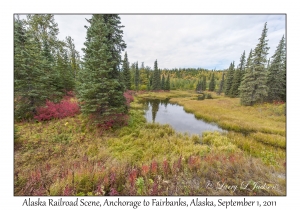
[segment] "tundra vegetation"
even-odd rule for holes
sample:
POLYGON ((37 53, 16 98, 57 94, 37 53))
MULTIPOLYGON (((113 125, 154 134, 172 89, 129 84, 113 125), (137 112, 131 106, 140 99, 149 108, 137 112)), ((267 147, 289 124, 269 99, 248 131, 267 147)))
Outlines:
POLYGON ((246 59, 244 51, 236 69, 233 61, 227 70, 187 69, 159 69, 157 59, 152 70, 142 62, 140 68, 137 61, 129 65, 129 54, 122 61, 120 53, 127 47, 122 38, 122 28, 119 15, 94 15, 88 21, 84 55, 82 62, 70 36, 63 41, 57 39, 58 28, 53 15, 28 15, 26 21, 15 16, 14 27, 14 88, 14 195, 21 195, 163 195, 286 195, 286 89, 285 40, 283 36, 275 52, 267 66, 267 28, 265 24, 259 43, 246 59), (171 126, 146 122, 141 101, 146 98, 153 99, 167 99, 171 102, 183 106, 185 111, 194 114, 196 118, 215 123, 228 132, 205 132, 202 136, 176 132, 171 126))

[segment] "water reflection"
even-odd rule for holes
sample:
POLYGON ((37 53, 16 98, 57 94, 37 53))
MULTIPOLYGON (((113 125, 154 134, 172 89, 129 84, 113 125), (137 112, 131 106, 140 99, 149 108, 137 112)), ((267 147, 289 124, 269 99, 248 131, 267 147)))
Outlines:
POLYGON ((201 134, 205 131, 218 131, 222 132, 223 130, 215 124, 206 122, 202 120, 195 118, 194 114, 188 113, 184 111, 183 107, 176 104, 172 104, 167 100, 159 100, 157 99, 151 100, 148 99, 143 101, 145 113, 145 116, 148 122, 157 122, 163 124, 169 124, 177 131, 182 132, 186 132, 190 134, 201 134))

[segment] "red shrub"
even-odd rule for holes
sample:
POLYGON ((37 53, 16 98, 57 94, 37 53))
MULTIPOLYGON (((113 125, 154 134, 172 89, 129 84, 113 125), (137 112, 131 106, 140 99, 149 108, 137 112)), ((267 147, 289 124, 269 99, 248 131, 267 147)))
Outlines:
POLYGON ((156 161, 152 161, 151 166, 151 171, 154 175, 155 174, 157 173, 158 165, 156 161))
POLYGON ((116 180, 116 174, 113 172, 111 172, 110 177, 110 184, 113 185, 114 185, 114 184, 116 180))
POLYGON ((130 173, 128 178, 131 186, 134 186, 136 178, 137 178, 137 170, 136 169, 132 169, 130 173))
POLYGON ((143 165, 142 168, 142 172, 141 172, 143 176, 146 176, 149 171, 149 166, 147 165, 143 165))
POLYGON ((128 90, 122 94, 124 95, 124 96, 126 100, 126 104, 129 108, 131 102, 134 100, 133 96, 134 92, 129 90, 128 90))
MULTIPOLYGON (((101 119, 102 123, 97 124, 98 127, 103 129, 106 130, 107 130, 113 127, 120 127, 128 124, 128 115, 121 113, 117 114, 112 114, 101 119)), ((93 116, 90 117, 93 118, 93 116)))
POLYGON ((64 97, 63 96, 63 100, 69 100, 75 96, 73 92, 74 91, 67 91, 64 97))
POLYGON ((66 100, 62 100, 60 103, 56 104, 52 102, 47 100, 46 102, 46 106, 37 108, 37 114, 34 118, 38 120, 39 121, 49 120, 53 118, 59 119, 71 116, 73 116, 79 112, 79 107, 77 103, 66 100))
POLYGON ((158 189, 159 185, 157 181, 158 180, 155 180, 152 186, 151 195, 152 196, 157 196, 158 194, 158 189))
POLYGON ((188 160, 188 166, 191 170, 194 169, 195 169, 199 166, 200 162, 200 158, 196 156, 190 156, 188 160))
POLYGON ((163 163, 163 170, 165 175, 169 174, 168 173, 169 164, 167 160, 164 160, 163 163))

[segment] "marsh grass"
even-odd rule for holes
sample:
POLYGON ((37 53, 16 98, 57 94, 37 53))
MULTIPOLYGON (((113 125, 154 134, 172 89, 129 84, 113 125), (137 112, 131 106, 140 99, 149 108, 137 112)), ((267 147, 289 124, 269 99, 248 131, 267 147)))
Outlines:
MULTIPOLYGON (((128 125, 121 128, 113 129, 100 133, 95 126, 89 124, 87 118, 82 115, 44 122, 15 123, 16 133, 14 159, 14 195, 21 195, 282 195, 286 195, 285 178, 285 153, 282 135, 275 132, 281 128, 279 123, 277 128, 268 127, 273 133, 264 132, 253 125, 254 132, 247 135, 235 132, 221 133, 204 133, 202 137, 195 135, 189 135, 175 132, 170 126, 153 123, 146 123, 142 106, 137 99, 131 103, 128 125), (228 185, 239 185, 245 181, 249 181, 249 189, 238 189, 234 191, 227 189, 217 189, 217 183, 224 183, 228 185), (278 188, 269 190, 250 190, 254 187, 255 182, 266 183, 270 185, 278 185, 278 188), (205 187, 208 181, 214 183, 214 188, 205 187)), ((192 99, 191 93, 182 91, 155 93, 160 98, 178 96, 176 103, 193 103, 189 110, 193 112, 195 107, 202 110, 204 105, 192 99)), ((206 106, 211 105, 212 109, 216 109, 214 103, 228 103, 224 106, 225 113, 230 107, 238 113, 243 109, 236 104, 235 100, 229 102, 220 96, 213 97, 206 106)), ((282 122, 275 119, 282 117, 277 115, 269 119, 264 124, 272 120, 282 122)), ((225 116, 219 116, 220 121, 224 120, 225 116)), ((255 113, 256 108, 249 110, 255 113)), ((246 122, 251 125, 250 121, 246 122)))

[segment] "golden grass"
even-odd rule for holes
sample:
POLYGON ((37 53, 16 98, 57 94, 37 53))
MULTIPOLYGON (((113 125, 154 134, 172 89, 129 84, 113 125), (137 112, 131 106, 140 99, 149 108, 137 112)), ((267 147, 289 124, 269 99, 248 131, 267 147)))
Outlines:
POLYGON ((184 91, 169 91, 171 92, 155 93, 149 93, 140 95, 137 97, 148 98, 157 98, 161 99, 170 98, 170 102, 176 103, 183 106, 186 111, 189 112, 194 113, 197 118, 200 118, 210 122, 214 122, 224 129, 240 132, 258 132, 283 136, 287 133, 285 127, 286 123, 285 115, 278 115, 278 113, 271 109, 266 107, 266 105, 246 106, 241 106, 238 98, 230 98, 216 95, 215 93, 211 93, 214 99, 208 99, 200 101, 195 99, 196 93, 184 91))
MULTIPOLYGON (((89 124, 87 118, 81 114, 74 117, 39 123, 32 122, 15 124, 16 130, 14 161, 15 173, 15 195, 108 195, 113 188, 123 195, 264 195, 285 195, 284 161, 285 163, 284 137, 280 134, 276 134, 284 121, 279 120, 283 117, 277 115, 272 118, 261 118, 265 130, 268 122, 278 122, 278 128, 268 127, 270 133, 263 132, 248 119, 244 125, 250 131, 246 125, 252 126, 254 131, 247 136, 236 132, 222 133, 204 133, 202 138, 195 135, 191 136, 175 132, 170 126, 157 124, 147 123, 143 115, 142 105, 136 101, 131 103, 130 117, 128 126, 108 131, 101 135, 95 127, 89 124), (280 191, 265 191, 253 192, 240 190, 235 192, 201 188, 196 188, 195 183, 204 186, 207 179, 216 183, 223 180, 231 184, 238 184, 243 181, 254 180, 279 184, 280 191), (153 162, 159 162, 157 172, 143 172, 148 167, 153 167, 153 162), (137 175, 133 183, 130 177, 134 170, 138 170, 137 175), (156 184, 161 191, 154 193, 156 184), (167 162, 168 168, 163 168, 167 162), (182 162, 182 167, 177 166, 182 162)), ((196 96, 191 92, 183 91, 171 91, 155 94, 157 98, 179 97, 170 100, 182 104, 192 112, 207 109, 204 107, 209 106, 218 113, 216 104, 223 103, 225 111, 237 114, 246 109, 254 114, 253 119, 259 118, 256 108, 240 107, 235 99, 227 99, 218 95, 218 99, 199 101, 191 99, 196 96)), ((210 111, 206 116, 222 121, 227 117, 229 124, 233 119, 240 120, 247 120, 246 114, 239 116, 231 116, 227 113, 219 116, 210 111)), ((148 93, 148 96, 155 93, 148 93)))
MULTIPOLYGON (((194 114, 198 118, 210 122, 214 122, 224 129, 234 132, 228 132, 227 137, 228 141, 223 137, 222 142, 230 142, 252 156, 261 158, 265 164, 276 165, 280 167, 285 164, 285 154, 286 140, 285 136, 286 132, 286 118, 283 111, 284 107, 283 105, 266 104, 260 104, 253 106, 241 106, 240 103, 239 98, 230 98, 218 95, 215 93, 206 92, 212 95, 213 99, 198 100, 194 91, 171 91, 169 92, 155 93, 155 98, 165 99, 168 98, 172 104, 172 102, 183 106, 186 111, 194 114)), ((151 98, 152 93, 142 94, 137 96, 141 98, 151 98)))

